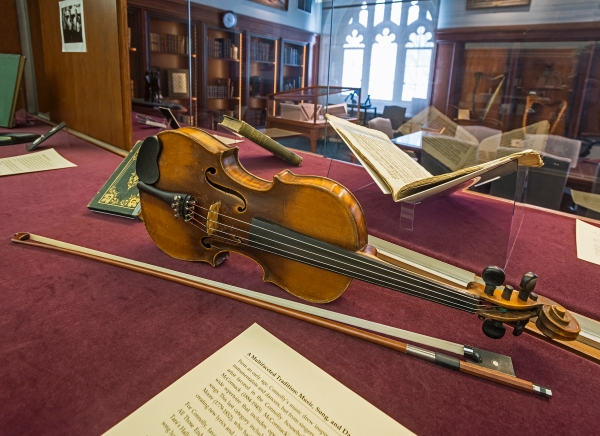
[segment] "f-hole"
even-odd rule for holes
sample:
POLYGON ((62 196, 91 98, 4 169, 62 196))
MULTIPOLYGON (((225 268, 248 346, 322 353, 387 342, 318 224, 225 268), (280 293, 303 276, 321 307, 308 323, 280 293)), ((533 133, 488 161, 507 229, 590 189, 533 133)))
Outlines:
POLYGON ((234 196, 238 198, 243 204, 243 206, 239 206, 236 208, 238 212, 245 212, 247 205, 245 199, 241 194, 234 190, 225 186, 216 183, 209 178, 209 174, 213 175, 217 172, 215 168, 210 167, 206 170, 205 175, 206 180, 212 187, 216 189, 234 196))

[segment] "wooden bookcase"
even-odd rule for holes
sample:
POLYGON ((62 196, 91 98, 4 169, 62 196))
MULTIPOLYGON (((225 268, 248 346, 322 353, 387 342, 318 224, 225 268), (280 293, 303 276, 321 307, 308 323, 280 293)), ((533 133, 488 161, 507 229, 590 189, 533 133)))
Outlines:
POLYGON ((306 81, 307 51, 307 43, 293 41, 282 39, 281 44, 281 58, 280 81, 278 90, 283 91, 301 88, 307 85, 306 81))
POLYGON ((245 74, 245 88, 243 105, 247 107, 244 117, 246 122, 255 127, 261 127, 266 125, 266 109, 267 95, 277 91, 279 58, 278 55, 279 39, 256 34, 249 34, 247 40, 245 74))
POLYGON ((200 124, 215 131, 218 123, 222 121, 224 114, 241 120, 242 110, 243 44, 244 40, 242 32, 204 26, 204 61, 203 82, 202 86, 203 102, 201 109, 203 120, 200 124))
POLYGON ((310 55, 319 51, 319 35, 273 22, 268 22, 248 16, 238 15, 238 23, 234 29, 222 28, 223 10, 192 2, 190 6, 190 21, 186 2, 155 0, 128 0, 128 25, 131 29, 131 48, 129 57, 134 103, 134 110, 161 117, 159 111, 145 102, 145 75, 153 66, 161 69, 161 90, 165 101, 178 103, 184 106, 183 110, 179 118, 193 125, 214 130, 225 114, 244 120, 257 127, 265 126, 266 96, 283 89, 281 81, 285 77, 292 86, 299 87, 311 85, 318 75, 318 56, 310 55), (168 70, 188 70, 192 77, 192 100, 169 95, 168 70), (180 52, 186 46, 180 47, 179 36, 187 36, 188 22, 192 24, 192 56, 190 68, 188 55, 180 52), (288 65, 282 66, 284 60, 283 45, 288 46, 288 65))
POLYGON ((197 74, 195 66, 196 52, 196 26, 192 24, 191 31, 192 35, 190 48, 188 41, 188 22, 157 16, 149 15, 147 24, 148 32, 147 41, 148 70, 159 72, 161 85, 162 101, 178 103, 186 108, 179 113, 181 121, 192 124, 197 112, 197 96, 196 92, 197 74), (171 82, 176 73, 181 79, 187 74, 187 79, 178 84, 186 89, 178 93, 171 82), (189 86, 190 74, 192 79, 192 93, 191 100, 189 86), (191 66, 189 54, 190 49, 192 61, 191 66))

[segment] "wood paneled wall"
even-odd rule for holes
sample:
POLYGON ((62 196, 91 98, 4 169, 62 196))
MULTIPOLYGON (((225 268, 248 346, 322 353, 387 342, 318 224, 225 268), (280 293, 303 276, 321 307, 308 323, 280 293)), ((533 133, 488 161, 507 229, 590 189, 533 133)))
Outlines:
POLYGON ((40 112, 48 112, 53 122, 65 121, 69 127, 94 138, 126 150, 132 149, 132 144, 129 72, 126 33, 126 0, 95 0, 83 2, 87 53, 63 53, 62 51, 58 1, 42 0, 28 0, 40 112))
POLYGON ((0 27, 2 30, 0 40, 0 53, 11 54, 21 54, 20 34, 19 33, 18 19, 15 0, 2 0, 2 5, 0 9, 0 27))

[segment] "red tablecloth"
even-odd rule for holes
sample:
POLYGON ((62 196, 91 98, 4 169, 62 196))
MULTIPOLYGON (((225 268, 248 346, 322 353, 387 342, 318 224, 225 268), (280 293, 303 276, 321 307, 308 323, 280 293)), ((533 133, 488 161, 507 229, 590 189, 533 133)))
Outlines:
MULTIPOLYGON (((365 342, 266 311, 161 280, 65 254, 9 243, 12 233, 26 231, 287 298, 293 298, 272 284, 263 283, 261 268, 243 256, 233 255, 219 268, 177 261, 163 254, 149 238, 142 222, 93 213, 85 207, 122 159, 71 136, 67 145, 67 133, 59 133, 47 143, 78 167, 0 178, 0 228, 3 234, 0 249, 0 434, 101 434, 256 322, 412 431, 423 434, 597 434, 600 423, 596 402, 600 384, 600 366, 527 335, 494 341, 482 335, 480 321, 474 316, 355 280, 343 296, 325 308, 457 342, 470 344, 512 356, 517 376, 551 388, 555 396, 549 400, 455 372, 365 342)), ((600 301, 597 282, 599 267, 576 259, 574 218, 526 208, 519 237, 508 264, 510 281, 516 282, 524 271, 533 270, 541 277, 538 291, 579 312, 600 319, 600 301)), ((370 233, 400 243, 407 234, 397 226, 398 211, 388 196, 367 195, 370 188, 358 189, 368 181, 360 168, 345 164, 331 172, 357 192, 365 210, 370 233)), ((494 235, 487 235, 485 244, 478 244, 475 228, 494 228, 494 216, 485 217, 485 199, 475 209, 473 198, 456 200, 477 216, 463 245, 441 243, 442 259, 462 258, 460 265, 478 271, 485 265, 462 255, 465 250, 485 249, 493 252, 494 235)), ((241 162, 247 169, 265 178, 287 167, 285 163, 250 143, 240 145, 241 162)), ((330 161, 307 153, 302 167, 293 170, 302 174, 328 174, 330 161)), ((448 217, 432 208, 432 215, 422 218, 432 230, 448 217)), ((0 158, 25 153, 22 145, 0 147, 0 158)), ((39 125, 26 130, 44 132, 48 127, 39 125)))

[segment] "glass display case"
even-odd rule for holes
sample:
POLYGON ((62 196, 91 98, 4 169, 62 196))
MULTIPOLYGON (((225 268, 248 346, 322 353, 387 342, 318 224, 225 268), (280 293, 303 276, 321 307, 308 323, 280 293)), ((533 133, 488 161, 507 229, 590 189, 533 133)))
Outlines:
POLYGON ((360 88, 325 86, 310 86, 301 88, 282 91, 267 96, 267 111, 266 122, 267 134, 285 137, 302 136, 309 139, 311 152, 316 153, 319 139, 323 138, 325 142, 329 134, 336 135, 329 126, 324 115, 332 114, 356 123, 359 119, 356 113, 348 112, 348 96, 356 94, 360 97, 360 88))

